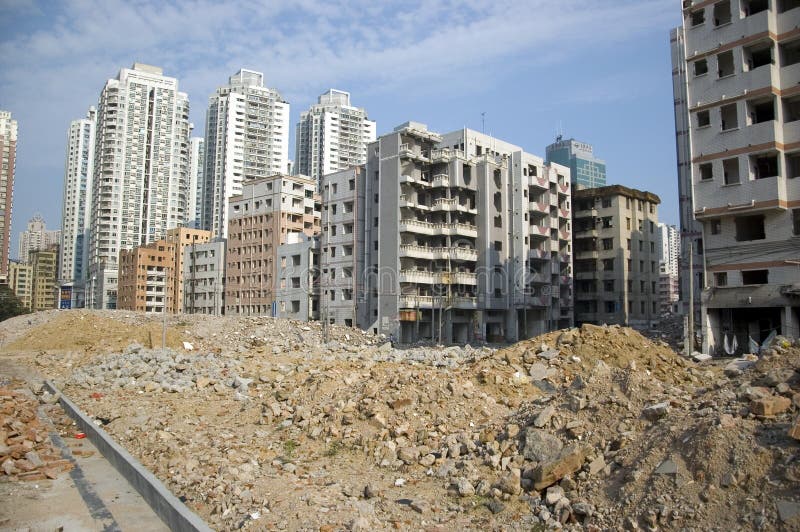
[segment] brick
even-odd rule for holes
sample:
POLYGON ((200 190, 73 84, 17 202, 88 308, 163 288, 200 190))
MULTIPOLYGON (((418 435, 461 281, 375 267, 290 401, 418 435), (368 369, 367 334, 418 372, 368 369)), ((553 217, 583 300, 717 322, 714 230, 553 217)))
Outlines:
POLYGON ((767 397, 769 398, 758 399, 751 402, 751 412, 760 416, 774 416, 783 412, 789 409, 791 405, 791 401, 788 398, 780 396, 767 397))

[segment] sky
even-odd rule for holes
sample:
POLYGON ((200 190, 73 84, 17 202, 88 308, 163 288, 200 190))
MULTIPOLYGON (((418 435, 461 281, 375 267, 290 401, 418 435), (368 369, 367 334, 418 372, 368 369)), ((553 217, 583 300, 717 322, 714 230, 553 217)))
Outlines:
POLYGON ((655 192, 662 200, 658 217, 667 223, 678 224, 677 183, 669 30, 680 23, 680 4, 674 0, 387 0, 261 0, 168 0, 0 0, 0 109, 11 111, 19 126, 11 249, 11 256, 16 257, 18 234, 35 213, 42 213, 50 229, 60 227, 66 133, 71 121, 82 117, 97 100, 105 82, 136 61, 159 66, 189 95, 195 135, 202 136, 208 97, 241 67, 265 73, 265 85, 277 89, 291 105, 290 159, 294 157, 294 126, 300 114, 330 87, 351 92, 351 104, 365 108, 381 134, 410 119, 424 123, 440 134, 464 127, 482 130, 541 157, 558 132, 594 145, 595 155, 607 162, 608 182, 655 192))

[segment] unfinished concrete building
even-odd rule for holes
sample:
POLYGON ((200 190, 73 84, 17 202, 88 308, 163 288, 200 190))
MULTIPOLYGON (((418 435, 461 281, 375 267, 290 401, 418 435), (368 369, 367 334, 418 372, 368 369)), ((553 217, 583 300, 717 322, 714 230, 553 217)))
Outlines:
POLYGON ((302 233, 290 233, 287 237, 287 242, 278 247, 278 267, 277 271, 278 287, 276 291, 276 317, 287 318, 305 321, 320 319, 320 272, 319 268, 320 254, 320 245, 318 237, 310 237, 302 233))
POLYGON ((615 185, 598 188, 580 190, 573 192, 575 273, 575 324, 617 324, 640 328, 650 328, 660 315, 659 296, 659 243, 657 207, 661 200, 654 194, 615 185))
POLYGON ((9 268, 8 281, 9 287, 20 301, 24 307, 30 310, 32 306, 33 274, 33 269, 31 265, 17 261, 9 261, 9 268))
POLYGON ((682 122, 689 140, 688 151, 694 218, 702 224, 702 238, 697 243, 704 258, 702 317, 697 329, 702 333, 704 352, 719 353, 727 339, 729 346, 735 337, 740 351, 747 348, 749 339, 760 342, 773 332, 800 337, 800 33, 800 2, 793 0, 727 0, 716 2, 683 1, 684 24, 672 35, 683 43, 683 55, 676 58, 679 67, 685 65, 685 105, 682 122))
POLYGON ((314 181, 304 176, 276 175, 248 181, 242 183, 242 194, 230 198, 228 212, 228 239, 226 262, 225 313, 245 315, 274 315, 277 310, 272 307, 275 300, 278 246, 285 244, 292 233, 303 233, 309 236, 316 235, 320 229, 320 201, 314 181))
POLYGON ((175 245, 174 270, 175 274, 173 282, 173 299, 175 307, 174 313, 179 313, 184 312, 184 283, 183 279, 185 250, 189 247, 204 243, 209 242, 211 238, 211 232, 209 231, 185 227, 178 227, 167 231, 166 241, 175 245))
POLYGON ((183 312, 193 314, 208 314, 218 316, 224 313, 225 252, 226 248, 226 239, 216 239, 210 242, 193 243, 184 247, 183 256, 183 312))
POLYGON ((365 246, 364 292, 372 331, 391 335, 401 343, 428 340, 446 343, 481 341, 514 341, 572 324, 572 308, 570 176, 567 167, 544 164, 542 159, 524 152, 516 146, 466 128, 443 136, 428 130, 424 124, 407 122, 369 146, 364 188, 365 246))
POLYGON ((117 301, 117 309, 158 313, 175 313, 174 289, 175 283, 175 260, 176 244, 165 240, 160 240, 155 242, 128 250, 120 250, 117 301))

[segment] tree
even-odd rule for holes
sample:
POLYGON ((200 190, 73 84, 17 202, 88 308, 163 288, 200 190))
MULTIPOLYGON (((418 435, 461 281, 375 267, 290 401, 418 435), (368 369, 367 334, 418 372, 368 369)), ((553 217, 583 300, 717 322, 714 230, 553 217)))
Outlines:
POLYGON ((22 314, 26 314, 30 312, 22 303, 20 299, 16 295, 8 286, 0 285, 0 321, 2 321, 22 314))

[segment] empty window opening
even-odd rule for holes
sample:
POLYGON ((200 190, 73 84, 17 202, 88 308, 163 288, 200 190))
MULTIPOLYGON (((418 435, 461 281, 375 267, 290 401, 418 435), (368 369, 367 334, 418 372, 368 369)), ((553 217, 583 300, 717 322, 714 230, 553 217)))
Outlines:
POLYGON ((748 110, 748 116, 749 124, 756 124, 775 120, 775 112, 773 99, 771 98, 765 100, 751 101, 747 103, 748 110))
POLYGON ((701 59, 693 62, 694 70, 694 75, 697 76, 705 75, 708 71, 708 64, 706 59, 701 59))
POLYGON ((697 116, 697 128, 705 127, 710 125, 710 113, 707 109, 703 111, 699 111, 696 116, 697 116))
POLYGON ((755 270, 743 271, 741 272, 743 285, 768 284, 768 270, 764 269, 765 270, 755 270))
POLYGON ((788 178, 793 178, 800 177, 800 153, 792 153, 786 155, 787 175, 788 178))
POLYGON ((751 161, 752 174, 754 179, 762 179, 777 176, 779 171, 778 168, 778 153, 768 153, 766 154, 759 154, 750 157, 751 161))
POLYGON ((710 223, 710 231, 712 235, 716 235, 721 234, 721 220, 717 219, 715 220, 711 220, 710 223))
POLYGON ((715 284, 716 286, 721 287, 727 286, 727 272, 717 272, 714 274, 715 284))
POLYGON ((800 40, 795 40, 790 42, 780 44, 779 48, 780 56, 780 63, 781 67, 789 66, 800 62, 800 40))
POLYGON ((728 185, 733 184, 740 183, 739 162, 737 158, 733 158, 731 159, 727 159, 723 161, 724 184, 728 185))
POLYGON ((714 25, 718 26, 730 23, 731 21, 731 9, 730 0, 726 0, 714 4, 713 11, 714 25))
POLYGON ((750 71, 760 67, 772 64, 773 60, 772 55, 772 48, 771 43, 759 43, 743 48, 744 58, 744 68, 748 71, 750 71))
POLYGON ((699 9, 699 10, 691 12, 689 16, 690 24, 692 27, 704 24, 705 20, 705 9, 699 9))
POLYGON ((790 10, 795 8, 800 7, 800 0, 778 0, 777 8, 779 13, 783 13, 790 10))
POLYGON ((800 120, 800 96, 794 96, 796 97, 786 98, 783 99, 784 121, 789 122, 800 120))
POLYGON ((746 17, 751 16, 764 11, 768 10, 769 6, 769 0, 744 0, 742 4, 744 16, 746 17))
POLYGON ((699 165, 700 180, 709 180, 713 179, 713 170, 712 163, 704 163, 699 165))
POLYGON ((723 78, 734 74, 734 65, 733 50, 728 51, 724 52, 717 55, 718 74, 719 78, 723 78))
POLYGON ((738 128, 738 123, 737 108, 735 103, 725 105, 720 107, 721 127, 723 131, 733 130, 738 128))
POLYGON ((793 235, 800 235, 800 209, 792 209, 793 235))
POLYGON ((736 239, 738 241, 744 241, 761 240, 765 239, 764 215, 753 215, 749 216, 735 217, 736 239))

